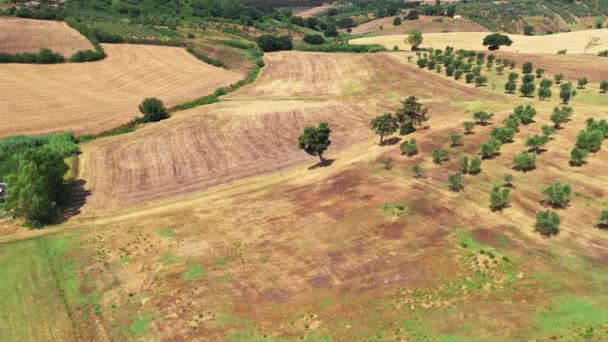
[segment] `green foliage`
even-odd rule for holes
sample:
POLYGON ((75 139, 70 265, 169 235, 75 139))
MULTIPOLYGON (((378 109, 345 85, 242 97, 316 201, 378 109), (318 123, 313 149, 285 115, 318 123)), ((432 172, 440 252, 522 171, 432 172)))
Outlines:
POLYGON ((576 139, 576 148, 587 150, 591 152, 597 152, 601 147, 602 142, 604 138, 604 134, 601 130, 597 129, 593 130, 586 129, 579 132, 576 139))
POLYGON ((504 87, 506 92, 510 94, 516 93, 515 92, 517 87, 515 83, 513 82, 507 82, 504 87))
POLYGON ((556 74, 555 73, 554 78, 556 84, 560 84, 561 82, 564 78, 563 74, 556 74))
POLYGON ((514 42, 506 35, 501 34, 497 33, 492 34, 488 35, 483 39, 482 45, 487 46, 489 50, 497 50, 504 45, 509 46, 514 42))
POLYGON ((608 50, 605 50, 598 52, 598 56, 603 57, 608 57, 608 50))
POLYGON ((448 176, 449 189, 452 191, 457 192, 464 188, 463 181, 463 174, 461 173, 449 173, 448 176))
POLYGON ((504 186, 509 188, 512 187, 514 179, 514 176, 511 174, 504 174, 503 178, 504 182, 504 186))
POLYGON ((553 109, 553 113, 550 117, 550 119, 554 124, 555 128, 560 128, 561 125, 569 120, 573 112, 572 107, 567 106, 564 106, 560 107, 556 107, 553 109))
POLYGON ((475 82, 476 86, 482 86, 486 85, 487 81, 487 77, 482 75, 480 75, 475 77, 475 82))
POLYGON ((206 55, 197 51, 192 48, 187 48, 187 51, 198 59, 208 64, 218 67, 224 67, 225 69, 225 65, 224 62, 218 59, 213 58, 206 55))
POLYGON ((206 271, 204 267, 199 263, 195 263, 190 266, 190 267, 186 272, 183 277, 188 281, 192 281, 197 279, 201 277, 206 271))
POLYGON ((560 85, 560 95, 559 95, 562 100, 564 104, 569 104, 570 100, 570 98, 576 96, 577 92, 571 82, 567 82, 560 85))
POLYGON ((460 168, 461 173, 465 174, 469 172, 469 157, 465 155, 461 155, 458 160, 458 164, 460 168))
POLYGON ((63 63, 66 59, 60 54, 54 52, 47 48, 42 47, 38 53, 22 53, 12 54, 4 53, 0 52, 0 63, 18 63, 41 64, 50 64, 63 63))
POLYGON ((522 83, 534 83, 535 79, 534 75, 530 74, 524 74, 522 78, 522 83))
POLYGON ((502 210, 508 206, 510 199, 510 188, 506 187, 501 187, 499 184, 495 184, 490 194, 490 208, 494 211, 502 210))
POLYGON ((533 151, 538 153, 541 147, 542 147, 549 141, 549 137, 546 135, 540 135, 536 134, 532 136, 531 136, 526 139, 525 145, 533 151))
POLYGON ((554 134, 556 130, 553 126, 547 125, 546 124, 542 126, 541 129, 544 135, 549 137, 550 135, 554 134))
POLYGON ((551 97, 552 96, 552 92, 550 88, 546 88, 542 87, 538 89, 538 96, 541 101, 545 100, 551 97))
POLYGON ((557 182, 548 187, 549 188, 544 189, 542 193, 546 196, 546 202, 554 207, 563 207, 567 205, 570 199, 570 196, 572 191, 570 185, 557 182))
POLYGON ((425 171, 423 167, 419 164, 414 164, 412 168, 412 172, 414 173, 415 178, 419 178, 423 177, 424 171, 425 171))
POLYGON ((553 81, 551 79, 547 78, 543 78, 540 83, 540 87, 543 88, 549 88, 553 86, 553 81))
POLYGON ((484 111, 479 111, 474 113, 474 119, 476 119, 478 124, 485 126, 487 123, 494 115, 493 113, 489 113, 484 111))
POLYGON ((493 158, 496 154, 498 154, 502 144, 498 139, 490 139, 489 141, 481 143, 480 148, 480 153, 482 157, 482 158, 487 159, 493 158))
POLYGON ((405 100, 401 102, 402 106, 401 108, 397 110, 396 115, 400 124, 402 128, 405 127, 410 127, 414 129, 420 126, 425 122, 429 120, 428 113, 428 108, 422 105, 419 101, 417 97, 413 96, 408 96, 405 100))
POLYGON ((397 217, 401 216, 404 212, 406 208, 404 203, 398 202, 394 202, 396 203, 387 203, 380 206, 380 208, 386 215, 390 216, 397 217))
POLYGON ((536 71, 536 78, 542 78, 543 74, 544 76, 545 70, 541 68, 537 68, 536 71))
POLYGON ((533 83, 523 83, 520 87, 520 94, 521 92, 522 96, 529 97, 533 94, 536 88, 535 84, 533 83))
POLYGON ((602 228, 608 228, 608 210, 603 210, 602 212, 601 210, 600 216, 598 221, 599 221, 598 225, 602 228))
POLYGON ((443 149, 434 149, 432 152, 432 159, 435 164, 440 164, 443 162, 448 160, 448 151, 443 149))
POLYGON ((373 44, 346 44, 338 43, 326 44, 328 43, 320 45, 300 44, 295 44, 295 49, 299 51, 331 52, 348 53, 368 53, 384 51, 386 50, 383 45, 373 44))
POLYGON ((469 166, 468 170, 469 174, 475 175, 480 173, 481 171, 481 166, 482 160, 478 156, 474 156, 472 157, 471 157, 469 166))
POLYGON ((59 153, 47 147, 31 148, 20 154, 17 170, 9 175, 6 180, 11 187, 11 192, 3 204, 4 209, 14 217, 24 218, 26 225, 34 227, 55 223, 61 219, 62 209, 67 200, 67 185, 63 177, 69 168, 59 153))
POLYGON ((586 77, 582 77, 584 78, 578 79, 577 84, 579 89, 584 89, 585 87, 588 83, 588 81, 586 77))
POLYGON ((298 143, 298 147, 310 155, 319 157, 321 164, 325 162, 323 155, 331 143, 330 136, 331 130, 326 122, 321 122, 318 127, 310 126, 305 127, 303 134, 299 136, 298 143))
POLYGON ((139 106, 139 110, 143 115, 140 122, 156 122, 168 118, 169 114, 163 103, 160 99, 156 98, 145 98, 139 106))
POLYGON ((559 228, 561 220, 558 214, 552 211, 548 210, 546 211, 541 211, 537 212, 536 219, 536 230, 543 235, 548 236, 555 235, 559 232, 559 228))
POLYGON ((504 71, 505 67, 501 65, 496 67, 497 75, 502 75, 504 71))
POLYGON ((598 130, 602 132, 603 132, 604 136, 608 138, 608 122, 606 119, 596 120, 593 118, 588 118, 586 121, 586 129, 591 131, 594 130, 598 130))
POLYGON ((471 121, 467 121, 463 123, 464 131, 464 133, 468 135, 468 134, 472 134, 475 126, 475 123, 471 121))
POLYGON ((394 18, 393 23, 394 26, 398 26, 401 25, 401 18, 397 16, 397 17, 394 18))
POLYGON ((371 120, 371 127, 376 134, 380 135, 380 144, 384 143, 383 142, 383 138, 388 135, 395 133, 399 127, 398 122, 398 117, 394 116, 390 113, 385 113, 377 116, 371 120))
POLYGON ((452 147, 461 145, 462 143, 462 135, 457 133, 453 133, 455 134, 451 134, 450 138, 452 147))
POLYGON ((601 92, 603 93, 607 93, 608 91, 608 80, 602 80, 599 87, 601 92))
POLYGON ((475 74, 471 72, 470 72, 465 75, 465 77, 466 83, 470 83, 474 80, 475 76, 475 74))
POLYGON ((418 152, 417 144, 415 139, 410 139, 409 141, 407 140, 403 141, 400 145, 400 149, 403 155, 404 154, 405 154, 409 156, 416 155, 418 152))
POLYGON ((407 43, 411 45, 413 51, 417 50, 420 45, 422 44, 423 40, 423 36, 421 31, 417 29, 415 29, 410 31, 408 36, 406 40, 407 43))
POLYGON ((515 170, 516 169, 522 171, 529 171, 534 169, 535 168, 536 158, 536 154, 527 152, 522 152, 514 156, 513 161, 515 170))
POLYGON ((560 49, 562 50, 558 50, 557 53, 559 55, 566 55, 568 50, 566 49, 560 49))
POLYGON ((533 72, 534 67, 532 62, 525 62, 522 66, 522 72, 525 74, 529 74, 533 72))
POLYGON ((504 121, 503 119, 503 125, 507 128, 509 128, 516 132, 517 132, 521 123, 520 119, 515 113, 511 113, 504 121))
POLYGON ((258 45, 264 52, 268 52, 284 50, 292 50, 293 44, 292 37, 287 35, 282 35, 278 36, 267 34, 258 37, 256 41, 258 45))
POLYGON ((426 58, 419 58, 417 61, 417 65, 421 68, 423 68, 427 65, 428 61, 426 58))
POLYGON ((456 69, 455 68, 453 65, 448 65, 445 70, 446 72, 446 76, 450 76, 449 77, 453 76, 454 73, 456 69))
POLYGON ((318 34, 306 34, 303 39, 303 41, 309 44, 314 45, 320 45, 325 43, 325 39, 322 35, 318 34))
POLYGON ((505 143, 512 142, 515 134, 515 130, 511 128, 503 127, 497 127, 492 129, 491 133, 491 137, 498 140, 503 144, 505 143))

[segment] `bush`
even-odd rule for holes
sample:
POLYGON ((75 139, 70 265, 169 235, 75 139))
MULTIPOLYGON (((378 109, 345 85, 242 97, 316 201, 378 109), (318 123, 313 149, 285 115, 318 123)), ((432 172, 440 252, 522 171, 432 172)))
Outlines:
POLYGON ((257 38, 257 44, 264 52, 268 52, 284 50, 290 50, 293 48, 293 44, 292 37, 285 35, 278 36, 266 34, 257 38))
POLYGON ((537 212, 536 219, 536 230, 543 235, 548 236, 555 235, 559 232, 559 228, 561 220, 558 214, 552 211, 548 210, 546 211, 541 211, 537 212))
POLYGON ((569 104, 570 100, 570 98, 576 96, 577 92, 574 88, 571 82, 566 82, 568 83, 561 84, 560 87, 560 97, 562 100, 564 104, 569 104))
POLYGON ((601 93, 607 93, 608 91, 608 80, 604 80, 600 82, 600 89, 601 93))
POLYGON ((509 128, 516 132, 519 130, 519 125, 521 124, 521 120, 519 118, 515 113, 511 113, 504 121, 503 119, 503 125, 507 128, 509 128))
POLYGON ((535 168, 536 158, 536 154, 527 152, 521 152, 515 156, 513 160, 514 164, 514 168, 521 171, 529 171, 534 169, 535 168))
POLYGON ((497 71, 497 75, 502 75, 504 71, 504 66, 500 65, 501 66, 497 66, 496 71, 497 71))
POLYGON ((536 71, 536 78, 540 78, 544 75, 545 71, 545 70, 541 68, 537 68, 536 71))
POLYGON ((547 125, 546 124, 542 126, 541 129, 544 135, 548 137, 554 133, 555 133, 555 129, 553 126, 547 125))
POLYGON ((587 150, 591 152, 597 152, 601 147, 602 142, 604 138, 604 134, 601 130, 595 129, 597 130, 590 130, 586 129, 579 132, 576 139, 576 148, 587 150))
POLYGON ((533 63, 529 62, 525 62, 522 66, 522 70, 524 74, 528 74, 532 73, 533 69, 533 63))
POLYGON ((510 82, 514 82, 519 78, 519 74, 516 72, 510 72, 508 76, 508 81, 510 82))
POLYGON ((515 83, 513 82, 509 82, 504 84, 506 85, 504 86, 506 93, 512 94, 515 93, 517 87, 515 83))
POLYGON ((468 134, 472 134, 474 129, 475 123, 471 121, 467 121, 463 123, 464 131, 464 133, 468 135, 468 134))
POLYGON ((543 101, 544 100, 549 98, 552 96, 552 92, 550 88, 546 88, 542 87, 538 89, 538 94, 539 100, 543 101))
POLYGON ((588 81, 586 77, 583 77, 577 81, 578 87, 580 89, 584 89, 585 87, 588 83, 588 81))
POLYGON ((562 184, 558 182, 553 184, 541 192, 546 196, 546 202, 554 207, 564 207, 569 202, 571 193, 571 187, 567 184, 562 184))
POLYGON ((533 106, 529 105, 518 105, 514 110, 513 114, 515 114, 520 120, 522 124, 527 125, 534 122, 534 117, 536 116, 537 112, 535 108, 533 106))
POLYGON ((561 49, 563 50, 558 50, 557 53, 559 55, 566 55, 567 53, 567 49, 561 49))
POLYGON ((448 175, 449 189, 456 192, 461 190, 464 187, 463 182, 463 177, 462 173, 452 173, 448 175))
POLYGON ((523 83, 520 87, 520 93, 525 97, 530 97, 534 92, 536 88, 537 87, 533 84, 535 83, 523 83))
POLYGON ((543 88, 549 88, 553 86, 553 81, 551 79, 547 78, 543 78, 540 83, 540 87, 543 88))
POLYGON ((504 182, 504 186, 509 188, 513 186, 514 176, 511 174, 504 174, 503 178, 504 182))
POLYGON ((510 194, 510 188, 506 187, 502 187, 499 185, 495 184, 491 192, 490 197, 490 207, 493 211, 497 211, 505 208, 508 206, 510 194))
POLYGON ((571 155, 570 164, 572 166, 582 166, 585 162, 585 160, 589 152, 589 151, 585 149, 581 149, 577 147, 574 147, 571 151, 570 157, 571 155))
POLYGON ((156 122, 168 118, 169 114, 161 100, 157 98, 145 98, 139 106, 139 110, 143 115, 140 122, 156 122))
POLYGON ((452 147, 461 145, 462 135, 460 134, 454 133, 453 135, 452 133, 450 137, 451 141, 451 145, 452 147))
POLYGON ((491 137, 498 140, 503 144, 505 143, 512 142, 515 134, 515 130, 511 128, 503 127, 497 127, 492 129, 491 133, 491 137))
POLYGON ((598 226, 601 228, 608 228, 608 210, 603 210, 600 214, 598 226))
POLYGON ((556 84, 560 84, 564 77, 563 74, 556 74, 554 77, 555 82, 556 84))
POLYGON ((420 178, 422 177, 424 173, 424 169, 421 165, 417 164, 412 167, 412 172, 414 173, 415 177, 416 178, 420 178))
POLYGON ((494 114, 492 113, 488 113, 484 111, 481 111, 474 113, 474 119, 476 119, 478 124, 485 126, 489 120, 493 117, 494 114))
POLYGON ((469 172, 469 157, 465 155, 459 157, 458 162, 461 172, 461 173, 465 174, 469 172))
POLYGON ((309 44, 314 45, 320 45, 325 43, 325 39, 322 35, 318 34, 306 34, 303 39, 303 41, 309 44))
POLYGON ((478 75, 480 76, 475 77, 475 82, 476 86, 482 86, 486 85, 487 81, 487 77, 482 75, 478 75))
POLYGON ((606 50, 598 52, 598 56, 603 57, 608 57, 608 50, 606 50))
POLYGON ((225 65, 223 61, 210 57, 191 48, 187 48, 187 51, 198 59, 208 64, 218 67, 225 67, 225 65))
POLYGON ((418 152, 417 144, 415 139, 411 139, 408 141, 403 141, 400 146, 400 151, 401 149, 402 154, 405 154, 409 156, 416 155, 418 152))
POLYGON ((560 128, 561 124, 567 122, 572 114, 572 107, 567 106, 564 106, 560 107, 556 107, 553 109, 553 113, 550 117, 550 119, 554 124, 555 128, 560 128))
POLYGON ((455 68, 453 65, 448 65, 450 66, 447 66, 445 70, 446 72, 446 76, 450 76, 449 77, 453 76, 454 73, 456 69, 455 68))
POLYGON ((397 17, 394 18, 393 23, 394 26, 398 26, 401 25, 401 18, 397 16, 397 17))
POLYGON ((470 160, 470 162, 468 170, 469 174, 475 175, 480 173, 481 171, 481 163, 482 163, 481 159, 477 156, 473 156, 470 160))
POLYGON ((495 156, 499 151, 502 145, 500 141, 496 139, 491 139, 487 142, 485 142, 480 145, 480 152, 481 156, 485 159, 489 159, 495 156))
POLYGON ((468 72, 465 76, 466 83, 471 83, 475 77, 475 74, 471 72, 469 74, 468 72))
POLYGON ((522 78, 522 83, 533 83, 535 79, 534 75, 530 74, 524 74, 522 78))
POLYGON ((444 161, 448 160, 448 151, 447 151, 443 149, 434 149, 432 152, 432 159, 435 164, 440 164, 444 161))
POLYGON ((52 50, 43 47, 36 53, 19 53, 15 54, 1 53, 0 51, 0 63, 17 63, 40 64, 52 64, 61 63, 65 62, 65 58, 61 54, 53 52, 52 50))
POLYGON ((546 135, 536 135, 538 134, 531 136, 526 139, 525 145, 529 148, 534 152, 538 153, 541 147, 543 147, 549 141, 549 137, 546 135))
POLYGON ((301 51, 331 52, 359 53, 377 52, 386 50, 383 45, 373 44, 343 44, 335 43, 333 44, 323 44, 319 45, 303 44, 299 44, 295 46, 296 50, 301 51))

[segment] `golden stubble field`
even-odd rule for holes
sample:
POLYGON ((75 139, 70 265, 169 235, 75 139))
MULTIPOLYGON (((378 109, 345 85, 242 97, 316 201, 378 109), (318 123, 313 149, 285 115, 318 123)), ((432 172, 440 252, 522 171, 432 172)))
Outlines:
POLYGON ((6 18, 0 18, 0 52, 8 53, 12 54, 24 52, 38 52, 40 48, 45 47, 59 53, 68 58, 77 51, 88 50, 92 50, 93 46, 86 38, 63 22, 54 21, 4 17, 6 18))
MULTIPOLYGON (((556 54, 558 50, 567 49, 569 54, 575 54, 590 53, 595 55, 598 52, 608 49, 608 29, 601 29, 597 30, 588 30, 540 36, 528 36, 512 34, 507 35, 512 39, 513 43, 510 47, 505 46, 501 47, 499 51, 539 54, 547 53, 556 54), (587 51, 585 48, 591 37, 596 37, 600 39, 599 45, 591 47, 587 51)), ((488 50, 482 44, 484 37, 488 35, 488 32, 448 32, 444 33, 429 33, 423 35, 424 40, 422 45, 425 47, 430 47, 442 49, 449 45, 457 49, 478 50, 488 50)), ((353 44, 379 44, 384 45, 387 49, 391 49, 395 46, 408 50, 412 47, 404 41, 407 37, 407 33, 400 35, 394 35, 367 37, 350 40, 349 42, 353 44)))
POLYGON ((105 44, 104 49, 109 57, 99 62, 50 65, 0 64, 0 77, 4 80, 0 85, 3 100, 0 104, 0 136, 31 133, 46 133, 72 130, 78 135, 100 133, 128 122, 139 114, 138 106, 145 97, 158 97, 169 107, 212 93, 217 88, 235 83, 243 77, 237 73, 203 63, 181 48, 122 44, 115 45, 105 44))

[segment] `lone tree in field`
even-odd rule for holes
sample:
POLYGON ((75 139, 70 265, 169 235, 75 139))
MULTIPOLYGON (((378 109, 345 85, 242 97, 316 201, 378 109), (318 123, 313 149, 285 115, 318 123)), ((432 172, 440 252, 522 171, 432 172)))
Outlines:
POLYGON ((4 209, 14 217, 25 218, 25 226, 38 227, 48 224, 57 223, 61 218, 62 209, 67 200, 68 189, 64 177, 68 167, 60 154, 48 148, 31 148, 19 156, 17 168, 14 173, 8 175, 6 181, 11 187, 11 194, 5 199, 4 209))
POLYGON ((476 119, 478 124, 485 126, 489 120, 493 117, 494 114, 485 112, 486 111, 480 111, 475 113, 474 114, 474 119, 476 119))
POLYGON ((536 153, 538 153, 543 146, 549 141, 549 137, 546 135, 536 135, 538 134, 528 137, 525 143, 528 148, 532 151, 536 153))
POLYGON ((380 144, 383 145, 383 138, 387 135, 393 134, 397 131, 398 127, 398 118, 389 113, 385 113, 385 114, 377 116, 371 120, 371 126, 373 130, 374 130, 376 134, 380 135, 380 144))
POLYGON ((418 47, 422 44, 423 40, 423 36, 421 31, 417 29, 413 29, 415 30, 411 30, 406 41, 406 43, 410 44, 411 46, 412 51, 418 50, 418 47))
POLYGON ((312 126, 307 126, 304 130, 303 134, 298 138, 299 149, 302 149, 310 155, 319 157, 321 165, 325 164, 326 160, 323 158, 323 154, 327 149, 331 143, 330 136, 331 130, 326 122, 321 122, 318 127, 312 126))
POLYGON ((513 160, 515 169, 526 172, 527 171, 533 170, 535 168, 536 158, 536 154, 527 152, 521 152, 515 156, 513 160))
POLYGON ((554 207, 558 208, 565 207, 568 203, 570 201, 571 189, 570 185, 557 182, 553 184, 541 192, 546 196, 545 202, 554 207))
POLYGON ((511 46, 513 42, 507 35, 503 35, 498 33, 494 33, 494 34, 487 35, 483 40, 483 45, 488 47, 489 50, 498 50, 501 46, 505 45, 506 46, 511 46))
POLYGON ((559 233, 559 228, 561 220, 558 214, 552 211, 548 210, 546 211, 541 211, 537 212, 536 219, 536 230, 544 236, 548 236, 555 235, 559 233))
POLYGON ((400 134, 407 134, 412 132, 416 130, 416 127, 420 127, 423 123, 429 120, 428 113, 428 108, 422 105, 415 96, 410 96, 403 101, 402 102, 402 108, 397 110, 396 115, 401 126, 400 134))
POLYGON ((142 122, 156 122, 168 118, 169 114, 163 103, 160 99, 156 98, 145 98, 139 106, 139 110, 143 115, 142 122))
POLYGON ((452 191, 457 192, 464 188, 463 181, 463 177, 462 173, 450 173, 448 176, 449 189, 452 191))
POLYGON ((502 210, 508 206, 510 198, 510 188, 506 187, 502 187, 496 183, 491 191, 490 198, 490 208, 494 211, 502 210))

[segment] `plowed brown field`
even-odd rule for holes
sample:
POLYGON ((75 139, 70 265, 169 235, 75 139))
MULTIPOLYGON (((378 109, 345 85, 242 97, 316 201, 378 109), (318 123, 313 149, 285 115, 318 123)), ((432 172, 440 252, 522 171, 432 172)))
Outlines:
MULTIPOLYGON (((457 85, 447 98, 436 94, 442 79, 402 63, 405 58, 387 54, 363 55, 281 52, 266 55, 266 67, 256 83, 228 96, 221 103, 176 113, 170 119, 141 129, 134 133, 102 139, 83 146, 80 169, 87 188, 92 192, 83 211, 116 207, 125 203, 136 204, 180 194, 202 190, 210 186, 244 177, 271 171, 312 159, 297 149, 297 137, 306 125, 327 121, 334 130, 333 141, 329 154, 353 144, 370 138, 373 134, 368 126, 370 118, 382 112, 390 110, 415 86, 419 95, 436 95, 430 106, 445 106, 450 100, 471 98, 472 89, 457 85)), ((442 115, 449 115, 450 111, 445 109, 442 115)))
POLYGON ((8 53, 37 52, 40 48, 45 47, 62 54, 66 57, 70 57, 74 53, 81 50, 88 50, 93 49, 92 45, 86 38, 63 22, 55 21, 27 19, 21 18, 0 18, 0 52, 8 53))
POLYGON ((218 87, 237 82, 242 76, 236 73, 201 62, 181 48, 131 45, 103 45, 108 57, 102 61, 93 63, 76 63, 52 65, 0 64, 0 77, 3 81, 0 85, 3 100, 0 104, 0 136, 25 133, 43 133, 72 130, 79 134, 101 132, 128 122, 138 114, 137 105, 146 97, 160 97, 168 107, 209 94, 218 87))

